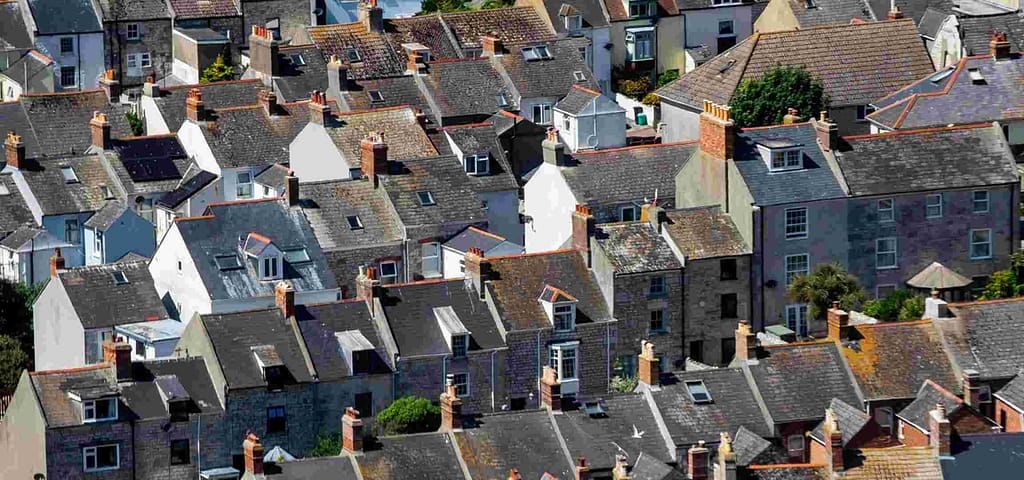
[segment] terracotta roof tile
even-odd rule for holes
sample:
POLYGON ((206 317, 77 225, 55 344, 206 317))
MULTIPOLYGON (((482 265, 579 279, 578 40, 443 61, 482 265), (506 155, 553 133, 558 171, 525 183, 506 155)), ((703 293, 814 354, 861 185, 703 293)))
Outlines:
POLYGON ((176 19, 215 17, 240 16, 241 14, 234 0, 169 0, 171 9, 176 19))

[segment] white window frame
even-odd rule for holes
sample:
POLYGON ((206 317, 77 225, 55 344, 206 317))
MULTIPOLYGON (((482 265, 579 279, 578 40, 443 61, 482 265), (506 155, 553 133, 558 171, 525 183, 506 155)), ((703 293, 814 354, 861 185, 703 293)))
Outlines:
POLYGON ((619 219, 621 222, 634 221, 638 221, 640 215, 639 208, 635 205, 627 205, 619 208, 619 219), (626 218, 626 212, 632 212, 632 218, 628 220, 626 218))
POLYGON ((571 15, 567 15, 563 17, 565 29, 569 31, 576 31, 582 29, 582 16, 578 14, 573 14, 571 15))
POLYGON ((772 149, 769 153, 769 171, 776 172, 796 170, 803 168, 802 159, 802 150, 798 148, 792 148, 790 149, 772 149))
POLYGON ((461 334, 457 335, 453 335, 451 338, 451 346, 452 354, 453 358, 462 358, 466 357, 468 353, 469 343, 469 336, 465 334, 461 334), (462 343, 461 348, 456 348, 457 341, 462 343))
POLYGON ((81 229, 79 220, 76 218, 64 220, 65 228, 64 236, 66 242, 75 245, 81 244, 81 229))
POLYGON ((652 16, 651 10, 654 9, 654 2, 646 1, 632 1, 628 2, 629 18, 643 18, 652 16), (636 7, 636 11, 634 13, 634 7, 636 7))
POLYGON ((488 175, 491 161, 490 154, 488 153, 480 153, 473 155, 466 155, 463 157, 464 169, 468 174, 480 176, 481 175, 488 175))
POLYGON ((240 171, 236 173, 236 198, 241 199, 249 199, 253 197, 253 177, 251 171, 240 171), (249 179, 246 181, 241 181, 243 177, 249 179))
POLYGON ((128 23, 126 26, 126 40, 131 41, 136 41, 141 39, 141 32, 139 23, 128 23))
POLYGON ((98 230, 94 230, 94 248, 93 257, 98 258, 102 258, 102 252, 103 236, 103 232, 98 230))
POLYGON ((627 52, 629 61, 643 61, 655 59, 655 30, 642 30, 626 31, 627 52))
POLYGON ((807 314, 807 304, 791 304, 785 306, 785 323, 787 327, 795 332, 799 336, 807 336, 809 329, 807 314))
POLYGON ((866 117, 875 111, 874 107, 870 105, 858 105, 856 112, 856 121, 866 121, 867 119, 866 117))
POLYGON ((463 373, 453 373, 452 376, 453 385, 455 386, 457 395, 460 397, 468 397, 471 395, 470 382, 470 375, 468 371, 463 373))
POLYGON ((440 245, 438 242, 426 242, 421 245, 421 257, 422 275, 426 278, 433 278, 441 276, 442 272, 440 245))
POLYGON ((549 366, 555 369, 559 381, 574 380, 578 379, 579 369, 579 361, 578 342, 569 342, 571 343, 555 344, 550 346, 549 353, 549 366), (571 351, 572 369, 571 376, 566 375, 565 368, 568 359, 566 353, 571 351))
POLYGON ((727 6, 739 4, 741 3, 741 0, 712 0, 712 6, 718 7, 719 6, 727 6))
POLYGON ((388 285, 392 284, 397 283, 398 279, 398 266, 397 262, 393 261, 383 261, 379 263, 379 268, 381 283, 383 285, 388 285), (384 265, 390 265, 392 269, 393 273, 391 274, 384 274, 384 265))
POLYGON ((992 229, 972 229, 969 234, 969 252, 971 260, 992 259, 992 229), (975 246, 984 246, 987 251, 985 255, 975 255, 975 246), (983 241, 977 241, 974 235, 984 233, 986 239, 983 241))
POLYGON ((137 56, 139 59, 139 68, 152 68, 152 58, 150 52, 142 52, 137 54, 137 56))
POLYGON ((809 254, 805 253, 797 254, 786 255, 784 260, 785 274, 785 283, 787 286, 791 284, 794 278, 801 275, 808 275, 810 271, 810 261, 809 254), (790 260, 800 258, 801 256, 804 260, 804 269, 790 269, 790 260))
POLYGON ((989 212, 990 202, 990 194, 988 190, 972 191, 972 212, 978 214, 989 212), (983 207, 979 207, 979 205, 983 205, 983 207))
POLYGON ((877 200, 877 205, 878 219, 879 223, 889 223, 895 221, 895 202, 893 198, 886 198, 877 200), (888 206, 884 206, 886 202, 888 206))
POLYGON ((115 470, 120 468, 120 450, 118 444, 107 444, 105 445, 100 445, 85 447, 82 448, 83 456, 83 470, 86 472, 98 472, 102 471, 115 470), (108 448, 112 446, 115 450, 115 458, 118 462, 113 466, 99 467, 98 464, 99 457, 98 450, 102 448, 108 448), (93 459, 93 467, 88 466, 90 457, 93 459))
POLYGON ((552 305, 552 324, 555 332, 570 332, 575 330, 576 304, 571 302, 563 302, 561 303, 556 303, 552 305), (563 323, 560 319, 567 318, 567 322, 563 323))
POLYGON ((926 208, 925 215, 927 219, 942 218, 943 216, 943 196, 940 192, 939 194, 930 194, 926 196, 926 208), (937 209, 937 213, 932 213, 933 209, 937 209), (933 202, 936 198, 938 202, 933 202))
POLYGON ((118 417, 118 402, 116 398, 103 398, 99 399, 82 401, 82 418, 83 423, 92 423, 110 421, 116 420, 118 417), (111 414, 106 417, 96 417, 97 408, 96 407, 98 402, 107 402, 111 404, 111 407, 107 411, 111 414))
POLYGON ((261 279, 268 280, 277 279, 281 277, 281 259, 277 256, 264 256, 259 258, 259 271, 261 279))
POLYGON ((898 242, 896 237, 882 237, 875 240, 876 270, 885 270, 898 268, 899 257, 898 256, 898 242), (885 248, 883 251, 883 244, 891 241, 891 248, 885 248), (887 260, 891 255, 891 262, 887 260))
POLYGON ((808 211, 807 207, 795 207, 785 209, 785 235, 787 240, 800 239, 804 239, 808 237, 808 211), (791 213, 795 220, 797 216, 802 215, 802 222, 791 222, 791 213))
POLYGON ((533 118, 533 123, 541 125, 547 125, 553 123, 553 104, 547 103, 541 103, 537 104, 534 104, 532 108, 533 118))

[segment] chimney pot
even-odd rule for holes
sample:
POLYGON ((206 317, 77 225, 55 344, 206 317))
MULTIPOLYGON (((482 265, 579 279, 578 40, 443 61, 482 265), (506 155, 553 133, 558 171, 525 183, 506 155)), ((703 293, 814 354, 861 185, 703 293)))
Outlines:
POLYGON ((115 337, 108 340, 103 343, 104 362, 112 366, 115 372, 115 376, 118 381, 132 380, 132 370, 131 347, 122 337, 115 337))
POLYGON ((699 440, 697 445, 690 448, 687 452, 687 472, 689 480, 711 480, 710 469, 710 450, 706 448, 704 440, 699 440))
POLYGON ((104 72, 99 81, 100 86, 104 90, 109 102, 114 103, 119 102, 121 92, 120 83, 115 79, 115 75, 113 69, 109 69, 104 72))
POLYGON ((575 467, 575 480, 591 480, 591 470, 587 463, 585 456, 579 456, 577 460, 577 464, 575 467))
POLYGON ((951 453, 951 445, 950 447, 952 429, 951 424, 947 416, 946 407, 941 403, 937 403, 935 409, 930 411, 928 420, 929 426, 929 443, 939 456, 949 456, 951 453))
POLYGON ((562 410, 561 389, 561 385, 557 378, 557 374, 553 368, 547 365, 543 367, 540 387, 541 391, 541 402, 543 407, 555 412, 559 412, 562 410))
POLYGON ((280 281, 275 286, 275 304, 281 311, 285 318, 292 318, 295 314, 295 290, 289 281, 280 281))
POLYGON ((328 79, 328 85, 329 91, 333 94, 337 94, 348 90, 348 78, 349 70, 348 66, 342 63, 336 55, 331 55, 327 65, 328 79))
POLYGON ((245 466, 245 471, 250 474, 262 476, 264 473, 263 456, 264 458, 264 449, 260 442, 259 438, 254 434, 249 432, 243 442, 243 446, 245 466))
POLYGON ((453 375, 449 374, 446 380, 445 390, 440 396, 441 418, 441 431, 452 431, 462 429, 462 399, 458 397, 456 388, 454 382, 453 375))
POLYGON ((722 432, 720 435, 720 441, 718 449, 718 462, 719 474, 716 478, 727 480, 735 480, 737 477, 737 468, 735 454, 733 449, 732 440, 728 433, 722 432))
POLYGON ((903 14, 899 7, 893 4, 890 10, 887 15, 887 20, 898 20, 904 18, 903 14))
POLYGON ((641 340, 641 352, 639 356, 638 367, 638 381, 648 386, 655 386, 660 385, 660 365, 655 355, 655 348, 654 344, 645 340, 641 340))
POLYGON ((716 104, 705 99, 703 112, 700 116, 700 150, 718 160, 728 160, 733 158, 734 147, 736 132, 736 126, 731 114, 729 107, 716 104))
POLYGON ((367 177, 372 183, 375 188, 379 185, 379 175, 387 173, 388 169, 388 146, 384 139, 383 132, 376 132, 368 135, 362 139, 360 143, 361 155, 361 168, 363 176, 367 177))
POLYGON ((107 150, 111 148, 111 128, 106 116, 103 112, 95 111, 89 123, 91 131, 92 146, 98 149, 107 150))
POLYGON ((60 247, 54 249, 53 255, 50 259, 50 265, 51 277, 56 278, 59 272, 65 270, 65 259, 62 255, 60 247))
POLYGON ((818 120, 812 122, 816 132, 817 139, 821 146, 826 151, 830 151, 838 147, 839 139, 839 132, 837 124, 827 119, 827 113, 822 111, 818 120))
POLYGON ((26 148, 21 136, 16 133, 12 130, 8 132, 4 145, 5 149, 5 157, 6 165, 11 168, 15 168, 19 169, 25 166, 26 156, 26 148))
POLYGON ((545 163, 551 164, 557 166, 565 166, 565 145, 560 141, 557 128, 549 127, 546 132, 546 138, 542 141, 543 157, 545 163))
POLYGON ((982 391, 981 376, 977 370, 971 369, 965 369, 963 372, 963 396, 965 403, 975 408, 981 408, 981 395, 982 391))
POLYGON ((365 300, 372 312, 374 302, 373 299, 378 295, 380 287, 380 282, 377 278, 377 272, 375 267, 371 266, 360 267, 360 274, 356 281, 357 298, 365 300))
POLYGON ((325 95, 323 92, 317 90, 313 90, 310 95, 309 107, 310 113, 310 122, 326 127, 330 124, 331 110, 325 95))
POLYGON ((351 407, 347 407, 342 418, 343 449, 350 453, 359 453, 363 451, 363 429, 364 423, 360 416, 360 412, 351 407))

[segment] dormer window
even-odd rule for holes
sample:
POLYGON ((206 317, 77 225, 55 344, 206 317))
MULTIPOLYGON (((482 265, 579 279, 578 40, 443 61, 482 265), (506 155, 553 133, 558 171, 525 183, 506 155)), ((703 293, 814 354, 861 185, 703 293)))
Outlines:
POLYGON ((639 1, 629 1, 629 17, 633 18, 653 17, 655 9, 654 2, 643 0, 639 1))
POLYGON ((545 45, 537 45, 533 46, 529 46, 521 48, 521 53, 527 61, 531 61, 551 59, 552 57, 547 46, 545 45))
POLYGON ((461 358, 466 356, 468 351, 468 335, 456 335, 451 337, 451 346, 452 356, 455 358, 461 358))
POLYGON ((788 150, 784 151, 772 151, 771 170, 786 170, 801 167, 801 152, 798 150, 788 150))
POLYGON ((581 15, 577 14, 573 14, 564 16, 564 25, 567 31, 574 31, 582 29, 582 19, 581 15))
POLYGON ((67 165, 65 165, 60 167, 63 178, 66 184, 77 183, 80 181, 72 167, 67 165))
POLYGON ((794 142, 788 139, 780 138, 776 139, 768 139, 758 143, 757 146, 760 154, 771 172, 798 170, 803 168, 803 159, 802 144, 794 142))
POLYGON ((284 364, 273 345, 258 345, 251 348, 258 367, 264 380, 267 384, 268 389, 273 390, 279 390, 283 388, 284 364))
POLYGON ((358 375, 371 373, 372 365, 372 357, 374 348, 372 344, 358 329, 334 333, 338 346, 339 352, 349 367, 349 375, 358 375))
POLYGON ((370 90, 368 93, 370 99, 372 103, 376 104, 380 104, 384 103, 384 98, 382 94, 379 90, 370 90))
POLYGON ((82 401, 82 415, 83 423, 90 423, 117 420, 118 415, 118 403, 116 398, 101 398, 99 399, 82 401))
MULTIPOLYGON (((281 262, 284 255, 282 251, 277 248, 270 239, 253 231, 246 238, 242 248, 244 253, 248 256, 256 259, 258 267, 258 273, 261 280, 275 280, 281 278, 282 270, 281 262)), ((291 254, 295 259, 302 254, 294 251, 291 254)))
POLYGON ((467 173, 474 175, 485 175, 489 174, 490 156, 488 152, 483 152, 473 155, 468 155, 464 157, 464 166, 467 173))
POLYGON ((563 290, 554 286, 546 285, 539 299, 543 306, 555 331, 559 332, 575 331, 576 309, 577 299, 563 290))
POLYGON ((267 256, 260 259, 260 277, 263 279, 275 279, 279 278, 279 258, 267 256))
POLYGON ((470 332, 461 321, 458 315, 451 306, 433 308, 433 312, 442 333, 449 347, 453 358, 464 358, 468 353, 470 332))

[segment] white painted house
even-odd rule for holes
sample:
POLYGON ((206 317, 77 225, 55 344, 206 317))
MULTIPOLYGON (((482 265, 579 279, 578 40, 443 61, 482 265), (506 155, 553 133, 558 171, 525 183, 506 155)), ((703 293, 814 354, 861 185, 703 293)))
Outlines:
POLYGON ((560 137, 570 151, 575 152, 579 150, 614 148, 626 146, 626 111, 613 100, 596 91, 580 86, 574 86, 567 96, 557 103, 554 108, 554 123, 560 130, 560 137))
POLYGON ((45 230, 31 226, 23 226, 0 240, 0 278, 10 281, 27 284, 36 284, 41 283, 49 279, 49 260, 54 254, 54 248, 73 248, 71 244, 57 238, 45 230))
POLYGON ((77 91, 97 88, 99 79, 105 69, 104 54, 104 34, 97 15, 90 0, 26 0, 29 8, 22 9, 26 24, 29 28, 36 48, 54 61, 54 86, 56 91, 77 91))

